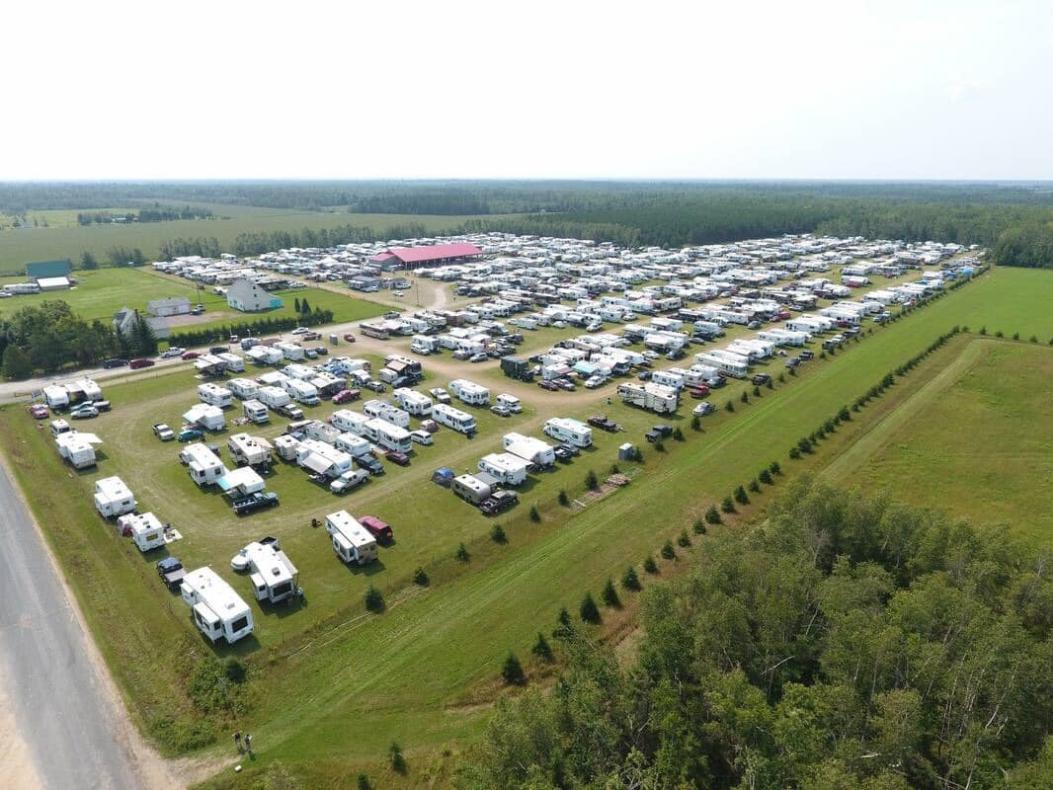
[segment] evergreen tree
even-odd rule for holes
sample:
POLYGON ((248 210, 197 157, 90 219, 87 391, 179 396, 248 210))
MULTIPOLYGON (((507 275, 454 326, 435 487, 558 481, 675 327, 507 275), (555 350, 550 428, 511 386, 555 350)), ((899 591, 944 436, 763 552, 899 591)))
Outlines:
POLYGON ((743 486, 739 485, 734 492, 734 497, 736 502, 742 505, 749 504, 749 499, 743 486))
POLYGON ((80 268, 87 271, 98 269, 98 261, 92 253, 88 251, 84 251, 81 257, 80 264, 80 268))
POLYGON ((526 677, 520 661, 514 653, 510 651, 504 662, 502 669, 502 676, 506 683, 510 685, 523 685, 526 681, 526 677))
POLYGON ((602 591, 601 596, 604 603, 610 607, 617 608, 621 608, 621 602, 612 579, 609 578, 606 583, 602 591))
POLYGON ((456 559, 461 562, 466 563, 470 561, 470 555, 463 541, 459 546, 455 554, 456 559))
POLYGON ((643 567, 646 572, 652 574, 657 574, 659 570, 658 566, 653 556, 649 555, 643 562, 643 567))
POLYGON ((665 559, 670 560, 674 559, 676 555, 674 547, 671 541, 667 540, 660 551, 661 556, 665 559))
POLYGON ((382 593, 371 584, 367 589, 364 599, 366 609, 371 612, 379 613, 385 610, 385 602, 382 593))
POLYGON ((507 536, 503 528, 500 524, 494 524, 490 532, 491 539, 496 543, 501 544, 507 543, 507 536))
POLYGON ((622 586, 626 589, 632 591, 639 591, 642 587, 642 585, 637 574, 634 567, 629 566, 622 578, 622 586))
POLYGON ((590 593, 586 593, 580 607, 579 613, 582 620, 587 623, 594 624, 599 624, 602 620, 601 614, 595 601, 590 593))
POLYGON ((707 510, 705 516, 705 520, 710 524, 720 524, 722 519, 716 505, 711 505, 707 510))
POLYGON ((532 654, 541 660, 550 663, 554 660, 554 653, 549 643, 542 632, 538 632, 536 641, 532 649, 532 654))

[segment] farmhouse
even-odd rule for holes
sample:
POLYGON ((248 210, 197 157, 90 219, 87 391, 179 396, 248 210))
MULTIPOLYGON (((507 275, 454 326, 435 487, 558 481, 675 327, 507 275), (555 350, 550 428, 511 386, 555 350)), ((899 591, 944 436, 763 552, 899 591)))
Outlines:
POLYGON ((470 260, 482 256, 483 250, 471 243, 454 243, 417 247, 393 247, 371 258, 371 262, 382 265, 392 265, 410 270, 424 267, 470 260))
POLYGON ((164 339, 170 337, 170 328, 165 318, 143 316, 135 308, 123 307, 113 315, 113 325, 116 331, 125 337, 133 337, 140 321, 144 321, 150 329, 154 337, 158 339, 164 339))
POLYGON ((234 281, 227 290, 227 303, 232 308, 244 312, 259 312, 274 309, 279 309, 284 305, 281 298, 273 295, 256 283, 247 279, 241 278, 234 281))
POLYGON ((152 300, 147 303, 147 311, 151 316, 158 317, 163 317, 190 314, 191 306, 188 298, 184 297, 170 297, 152 300))

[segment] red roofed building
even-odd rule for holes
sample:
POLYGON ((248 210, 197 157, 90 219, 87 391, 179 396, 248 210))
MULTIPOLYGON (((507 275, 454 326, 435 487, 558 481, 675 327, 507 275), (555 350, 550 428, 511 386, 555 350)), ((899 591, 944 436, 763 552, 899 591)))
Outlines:
POLYGON ((473 258, 483 255, 482 250, 474 245, 466 243, 455 243, 416 247, 400 247, 392 248, 373 257, 371 261, 378 264, 390 263, 394 260, 403 268, 410 269, 459 261, 473 258))

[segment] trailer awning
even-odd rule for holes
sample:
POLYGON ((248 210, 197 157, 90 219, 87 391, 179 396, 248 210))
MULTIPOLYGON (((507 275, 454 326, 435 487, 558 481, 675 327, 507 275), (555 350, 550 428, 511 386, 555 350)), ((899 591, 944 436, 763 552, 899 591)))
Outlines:
POLYGON ((301 462, 302 466, 316 473, 323 474, 327 472, 332 465, 333 462, 316 453, 309 453, 301 462))

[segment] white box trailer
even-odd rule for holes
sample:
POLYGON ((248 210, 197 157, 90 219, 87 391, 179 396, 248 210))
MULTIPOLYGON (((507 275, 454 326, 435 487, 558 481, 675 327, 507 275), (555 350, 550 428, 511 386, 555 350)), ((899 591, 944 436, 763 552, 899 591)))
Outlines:
POLYGON ((675 412, 679 404, 679 395, 677 391, 663 385, 647 382, 643 384, 638 384, 634 382, 627 382, 618 385, 617 392, 627 404, 633 405, 646 410, 661 414, 675 412))
POLYGON ((226 386, 235 397, 241 400, 248 400, 254 398, 260 387, 258 383, 246 378, 235 378, 227 382, 226 386))
POLYGON ((394 390, 393 396, 396 401, 406 413, 420 417, 428 416, 431 412, 433 405, 432 399, 424 394, 408 388, 399 388, 394 390))
POLYGON ((332 426, 342 432, 349 432, 356 435, 364 436, 366 431, 366 424, 371 418, 366 415, 346 409, 341 409, 332 413, 329 419, 332 426))
POLYGON ((325 523, 326 530, 330 537, 332 547, 337 556, 346 563, 364 565, 377 559, 377 543, 373 535, 344 509, 327 515, 325 523))
POLYGON ((656 384, 666 386, 677 391, 681 390, 684 386, 684 381, 683 376, 669 370, 656 370, 652 375, 650 380, 656 384))
POLYGON ((543 431, 546 435, 562 443, 567 443, 580 448, 588 448, 593 444, 592 429, 589 425, 576 419, 557 417, 546 421, 543 431))
POLYGON ((291 363, 283 368, 281 372, 289 378, 306 381, 313 377, 315 373, 314 369, 306 365, 297 363, 291 363))
POLYGON ((473 382, 463 379, 453 379, 449 385, 449 390, 459 399, 466 404, 479 406, 488 404, 490 397, 490 393, 489 389, 473 382))
POLYGON ((828 318, 814 314, 810 314, 805 316, 799 316, 786 320, 784 323, 785 328, 792 331, 805 332, 809 334, 819 334, 829 330, 834 326, 834 321, 828 318))
POLYGON ((99 513, 106 518, 114 518, 134 511, 137 503, 133 494, 120 477, 113 476, 96 481, 94 491, 94 504, 99 513))
POLYGON ((268 464, 271 460, 272 446, 267 440, 261 437, 254 437, 246 433, 238 433, 229 437, 227 444, 232 460, 239 466, 255 466, 268 464))
POLYGON ((262 386, 256 394, 256 399, 271 409, 276 409, 285 406, 291 402, 291 396, 283 389, 276 386, 262 386))
POLYGON ((530 462, 512 453, 506 452, 504 453, 492 453, 485 456, 478 462, 478 471, 485 472, 498 480, 503 484, 516 487, 526 481, 530 462))
POLYGON ((102 442, 97 435, 90 433, 82 433, 74 431, 67 431, 58 434, 54 439, 60 456, 76 469, 85 469, 95 466, 97 461, 94 446, 102 442))
POLYGON ((378 418, 373 418, 366 425, 366 438, 384 449, 407 453, 412 452, 412 439, 408 430, 378 418))
POLYGON ((306 422, 302 429, 307 438, 314 439, 335 446, 336 441, 341 432, 336 426, 317 420, 311 420, 306 422))
POLYGON ((766 358, 770 356, 775 345, 760 340, 743 339, 737 339, 728 344, 726 351, 744 356, 751 362, 766 358))
POLYGON ((186 465, 189 476, 199 487, 203 487, 216 484, 220 478, 226 474, 227 470, 219 458, 204 443, 195 443, 187 445, 180 453, 179 457, 182 463, 186 465))
POLYGON ((466 435, 472 435, 478 430, 475 417, 447 404, 437 403, 432 408, 431 418, 438 423, 466 435))
POLYGON ((539 439, 514 432, 510 432, 503 437, 503 446, 505 450, 516 455, 541 468, 549 467, 555 464, 555 457, 554 448, 549 444, 539 439))
POLYGON ((184 578, 181 587, 181 596, 191 609, 195 625, 214 643, 222 638, 231 644, 253 633, 253 620, 250 608, 231 586, 210 568, 206 566, 189 572, 184 578))
POLYGON ((251 422, 255 424, 263 424, 269 422, 269 414, 268 410, 264 404, 258 400, 254 399, 250 399, 243 402, 243 412, 245 417, 251 422))
POLYGON ((275 604, 283 601, 298 593, 298 571, 283 550, 276 549, 272 543, 265 544, 254 541, 245 546, 241 553, 247 563, 254 595, 257 601, 275 604))
POLYGON ((117 522, 118 531, 123 535, 129 535, 138 549, 144 553, 165 545, 164 526, 152 511, 144 514, 126 514, 118 517, 117 522))
POLYGON ((247 351, 247 355, 255 364, 260 366, 269 365, 275 365, 279 363, 283 360, 284 356, 280 349, 265 345, 256 345, 247 351))
POLYGON ((283 388, 285 383, 289 380, 289 377, 281 371, 270 371, 258 377, 257 380, 262 386, 273 386, 283 388))
POLYGON ((385 421, 393 425, 404 429, 409 427, 410 421, 410 414, 406 411, 390 404, 376 399, 372 399, 363 403, 363 412, 367 415, 373 418, 385 421))
POLYGON ((804 332, 800 332, 779 328, 759 331, 757 337, 762 340, 772 343, 778 346, 802 346, 806 344, 809 338, 808 334, 804 332))
POLYGON ((351 455, 316 439, 305 439, 300 444, 296 459, 298 464, 309 471, 334 479, 344 473, 353 470, 353 459, 351 455))
POLYGON ((199 385, 197 389, 199 399, 204 403, 221 408, 227 408, 233 404, 233 394, 231 390, 214 383, 209 382, 199 385))
POLYGON ((411 341, 410 350, 415 353, 423 355, 428 355, 439 350, 439 343, 437 337, 422 335, 414 335, 411 341))

